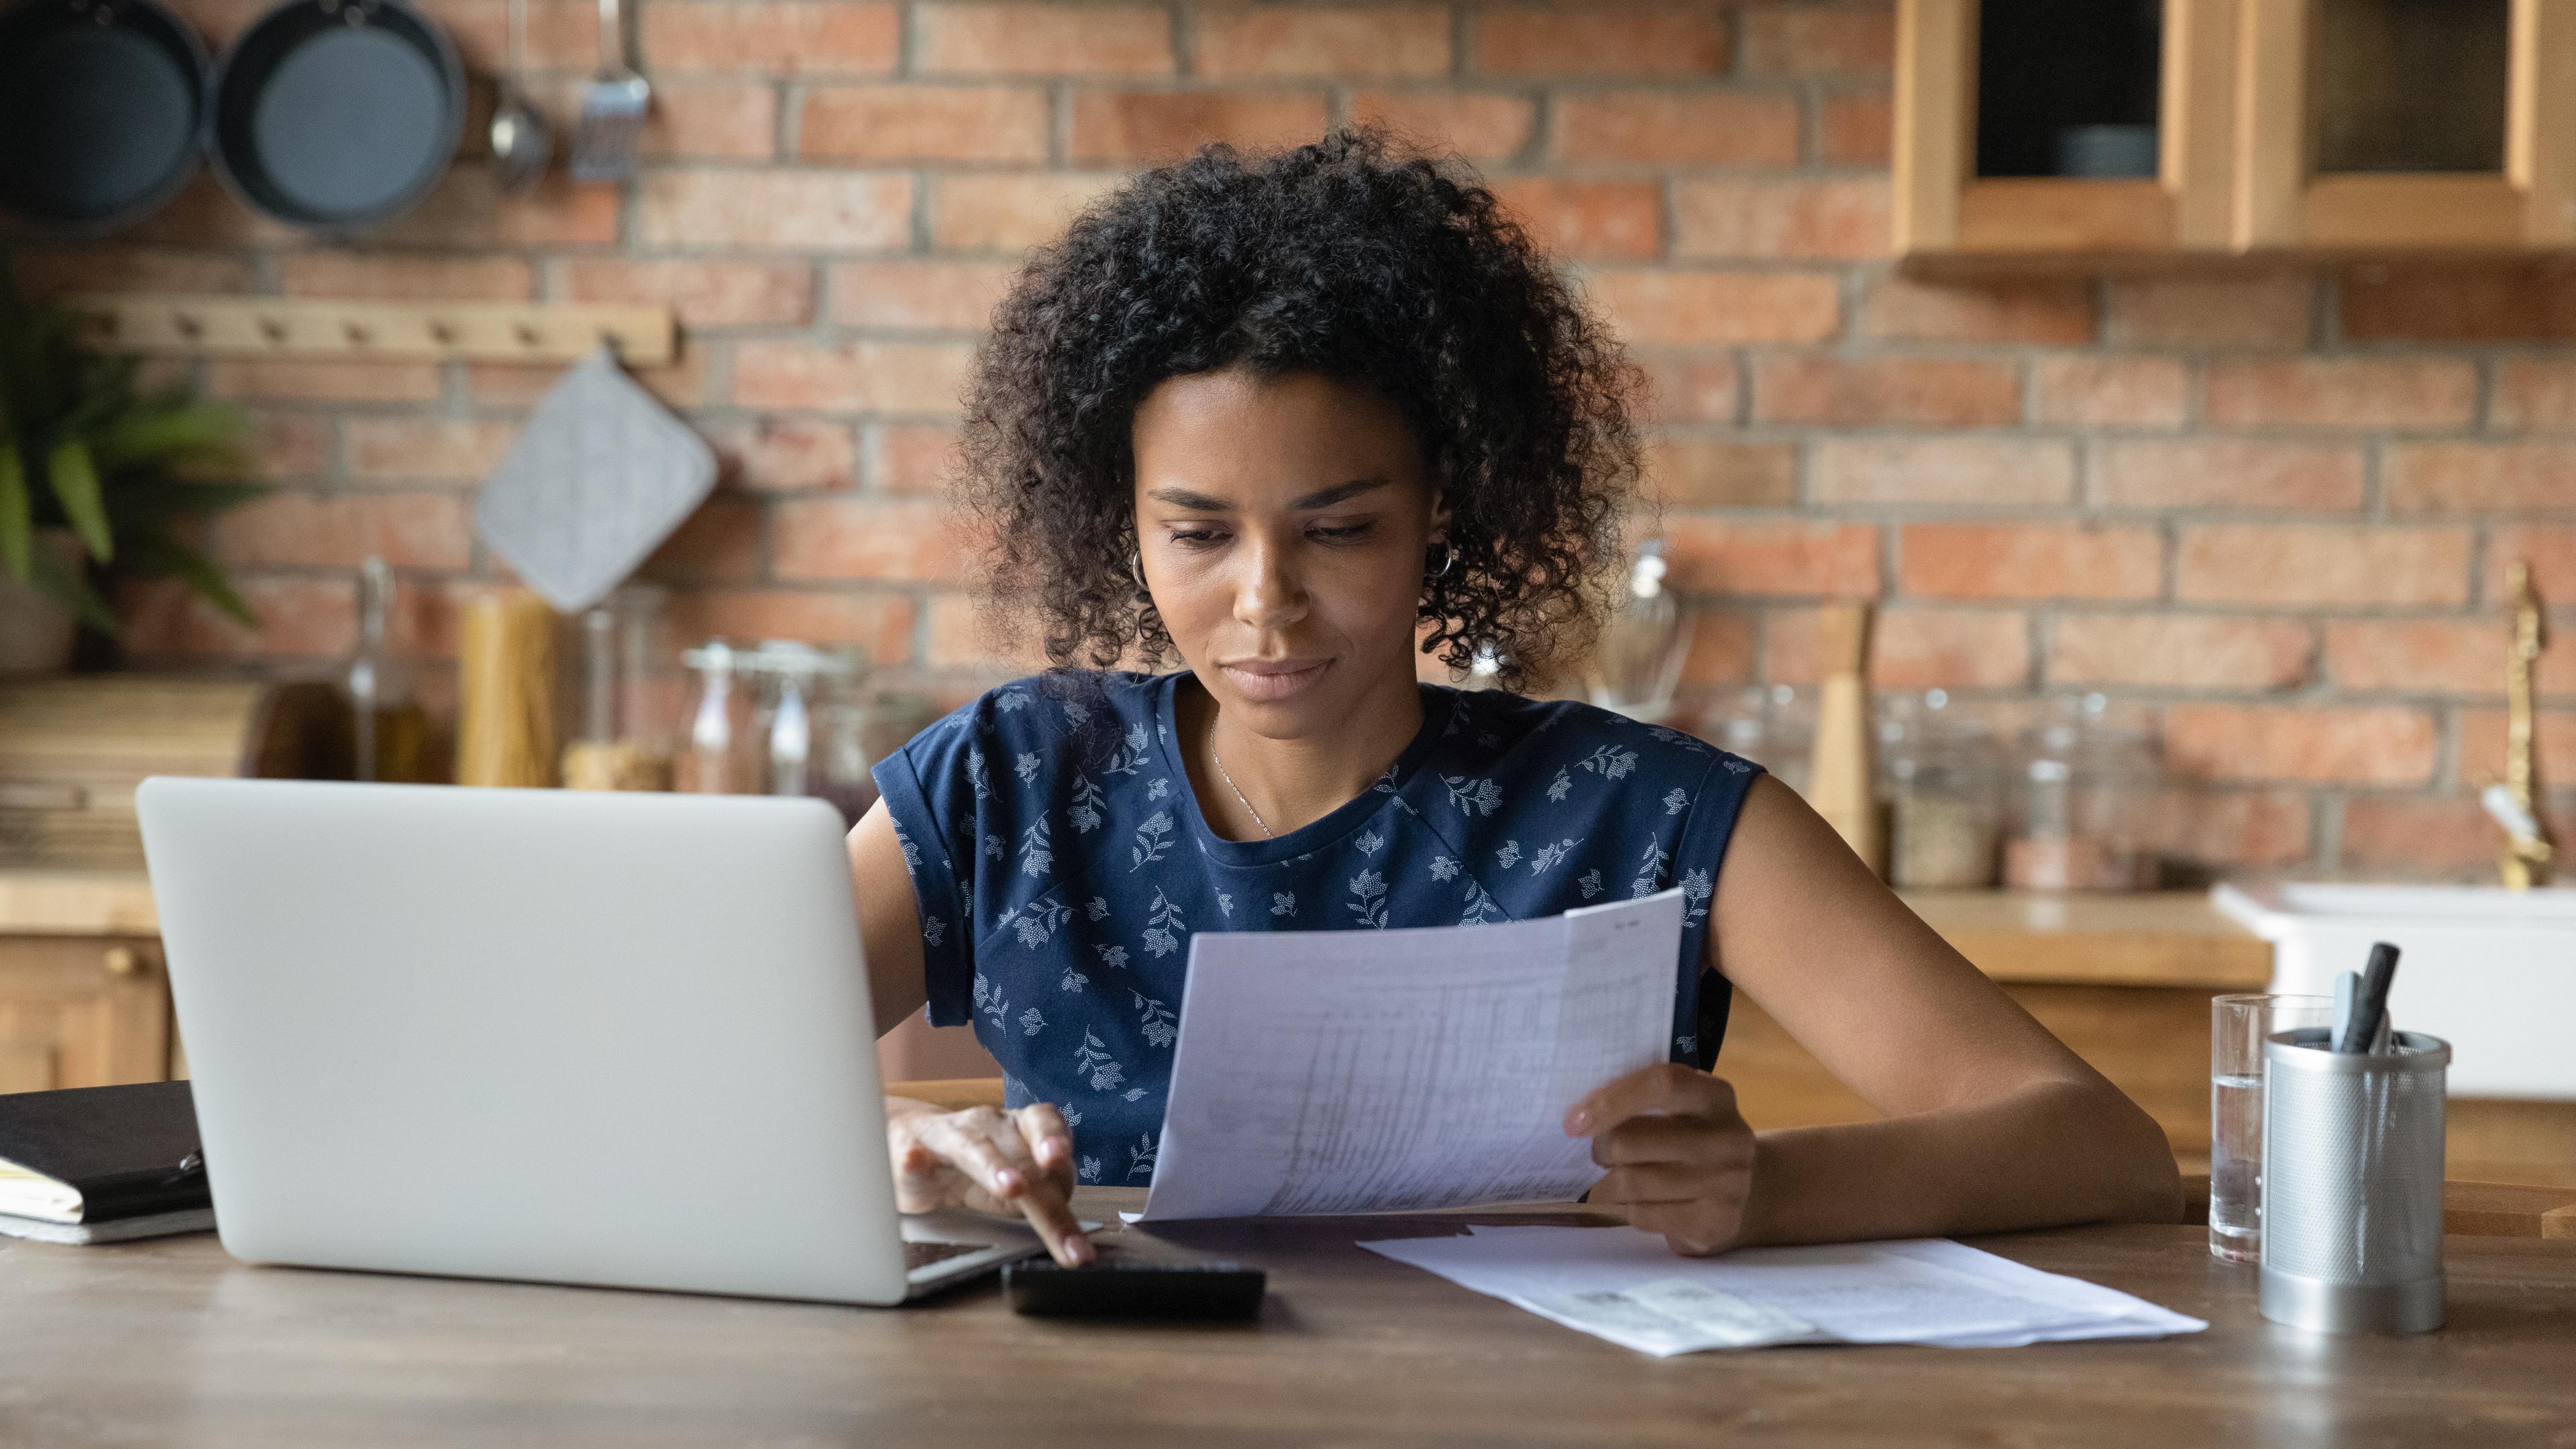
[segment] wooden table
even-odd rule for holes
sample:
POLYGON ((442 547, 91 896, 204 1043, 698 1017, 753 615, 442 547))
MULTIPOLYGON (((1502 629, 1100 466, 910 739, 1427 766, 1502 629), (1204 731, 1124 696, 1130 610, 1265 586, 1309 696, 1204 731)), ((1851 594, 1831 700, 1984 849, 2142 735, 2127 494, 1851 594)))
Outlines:
MULTIPOLYGON (((0 1443, 34 1445, 885 1445, 1576 1443, 2086 1444, 2576 1445, 2576 1243, 2453 1238, 2449 1329, 2416 1339, 2311 1337, 2258 1318, 2251 1270, 2214 1263, 2198 1227, 2115 1226, 1993 1237, 1979 1245, 2027 1263, 2108 1284, 2211 1321, 2208 1333, 2158 1342, 2070 1344, 2008 1350, 1792 1348, 1656 1360, 1587 1337, 1351 1246, 1357 1238, 1454 1231, 1455 1218, 1184 1224, 1165 1237, 1267 1267, 1273 1295, 1257 1326, 1125 1326, 1024 1319, 1006 1311, 989 1279, 917 1308, 878 1310, 250 1267, 229 1261, 208 1235, 93 1250, 10 1243, 0 1250, 0 1443)), ((1138 1200, 1134 1191, 1086 1194, 1083 1210, 1099 1217, 1138 1200)), ((1129 1229, 1121 1251, 1171 1252, 1129 1229)))

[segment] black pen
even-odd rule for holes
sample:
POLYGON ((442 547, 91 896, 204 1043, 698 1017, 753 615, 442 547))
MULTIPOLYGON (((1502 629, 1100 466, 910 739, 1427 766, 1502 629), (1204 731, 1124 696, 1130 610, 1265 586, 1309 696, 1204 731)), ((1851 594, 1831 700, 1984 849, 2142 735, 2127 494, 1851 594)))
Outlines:
POLYGON ((2400 949, 2389 942, 2378 942, 2373 945, 2357 991, 2354 1009, 2341 1025, 2341 1035, 2334 1047, 2339 1054, 2359 1054, 2368 1052, 2378 1034, 2400 949))

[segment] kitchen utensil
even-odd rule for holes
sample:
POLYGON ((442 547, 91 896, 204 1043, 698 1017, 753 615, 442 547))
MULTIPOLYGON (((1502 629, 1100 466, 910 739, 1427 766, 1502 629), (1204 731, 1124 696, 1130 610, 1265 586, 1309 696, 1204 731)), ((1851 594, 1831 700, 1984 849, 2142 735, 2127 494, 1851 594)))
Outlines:
POLYGON ((526 48, 526 0, 509 0, 508 70, 501 83, 488 137, 496 182, 503 192, 518 192, 535 183, 543 175, 552 156, 553 140, 549 121, 520 88, 519 78, 526 48))
POLYGON ((383 222, 412 206, 441 178, 459 142, 465 109, 465 76, 455 48, 442 29, 403 0, 288 0, 253 23, 227 52, 215 82, 211 143, 218 174, 247 205, 290 224, 346 230, 383 222))
POLYGON ((153 0, 27 0, 0 14, 0 207, 46 230, 98 232, 132 221, 168 200, 196 170, 210 82, 208 56, 191 28, 153 0))
POLYGON ((559 618, 543 599, 528 591, 513 589, 473 599, 464 609, 460 639, 457 783, 466 785, 541 787, 554 784, 556 667, 559 618))
POLYGON ((547 393, 477 500, 477 531, 527 582, 565 614, 579 614, 607 595, 676 528, 713 488, 717 469, 711 449, 623 372, 604 348, 575 366, 547 393))
POLYGON ((2450 1044, 2421 1032, 2397 1031, 2387 1053, 2335 1052, 2327 1028, 2277 1031, 2267 1039, 2259 1308, 2267 1319, 2322 1332, 2420 1333, 2439 1328, 2444 1320, 2445 1278, 2442 1255, 2445 1094, 2450 1044))
POLYGON ((571 177, 579 182, 621 182, 632 176, 639 134, 649 105, 650 84, 630 66, 618 0, 600 0, 600 67, 584 90, 572 144, 571 177))

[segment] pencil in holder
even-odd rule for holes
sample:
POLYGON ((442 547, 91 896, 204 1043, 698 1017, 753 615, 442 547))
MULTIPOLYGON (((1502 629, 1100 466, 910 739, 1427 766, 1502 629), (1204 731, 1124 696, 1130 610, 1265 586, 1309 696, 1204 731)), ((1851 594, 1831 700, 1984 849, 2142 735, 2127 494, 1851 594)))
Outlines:
POLYGON ((2445 1287, 2441 1235, 2447 1042, 2420 1033, 2396 1032, 2386 1053, 2335 1053, 2324 1028, 2278 1032, 2267 1038, 2260 1303, 2264 1316, 2286 1324, 2329 1333, 2418 1333, 2441 1327, 2445 1287))

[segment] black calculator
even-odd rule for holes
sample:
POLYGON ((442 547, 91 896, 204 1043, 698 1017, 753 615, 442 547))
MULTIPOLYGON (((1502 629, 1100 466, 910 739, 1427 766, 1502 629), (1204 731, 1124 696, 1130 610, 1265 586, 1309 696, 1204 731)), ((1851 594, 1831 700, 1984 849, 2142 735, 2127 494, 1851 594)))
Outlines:
POLYGON ((1220 1320, 1257 1318, 1265 1294, 1266 1274, 1231 1261, 1177 1262, 1138 1261, 1121 1256, 1106 1256, 1080 1268, 1065 1268, 1044 1257, 1008 1263, 1002 1270, 1003 1289, 1014 1311, 1027 1315, 1102 1318, 1220 1320))

